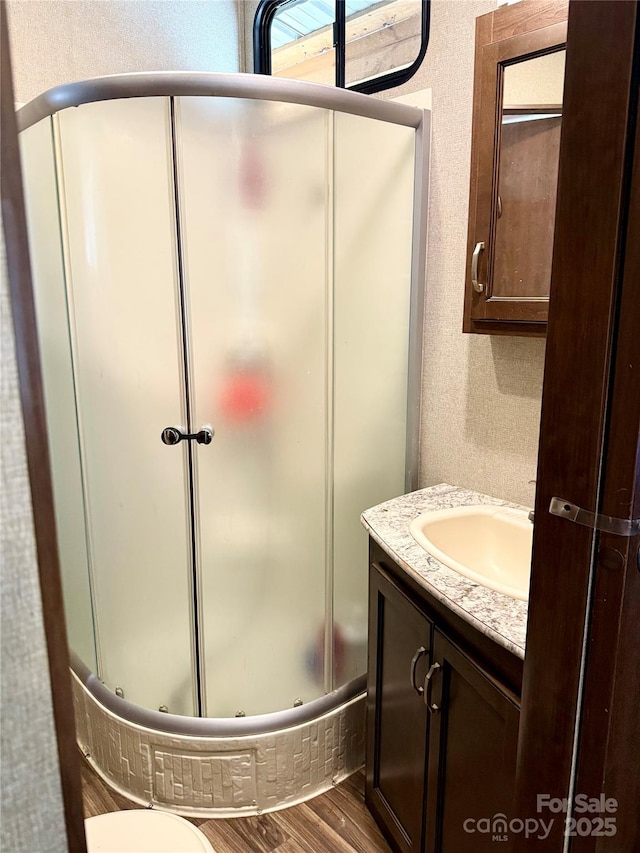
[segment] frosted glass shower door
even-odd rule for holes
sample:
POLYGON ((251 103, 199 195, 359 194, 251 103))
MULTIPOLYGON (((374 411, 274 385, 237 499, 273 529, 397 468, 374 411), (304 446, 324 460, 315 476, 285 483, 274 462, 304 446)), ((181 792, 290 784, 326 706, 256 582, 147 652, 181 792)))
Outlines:
POLYGON ((331 117, 326 111, 299 105, 211 98, 180 98, 177 108, 186 283, 190 301, 192 362, 196 429, 211 423, 216 432, 212 445, 196 448, 199 501, 203 642, 208 716, 251 715, 291 708, 298 699, 307 702, 325 693, 324 672, 327 481, 327 303, 328 133, 331 117))
POLYGON ((120 686, 126 699, 153 710, 165 704, 171 713, 195 713, 192 655, 190 557, 183 446, 166 447, 159 438, 164 427, 183 423, 181 345, 178 325, 174 203, 168 99, 136 99, 96 103, 62 111, 57 118, 60 137, 59 172, 64 228, 67 234, 68 277, 78 418, 81 436, 90 559, 94 581, 96 630, 99 648, 99 675, 112 690, 120 686))
POLYGON ((358 521, 361 511, 405 492, 414 175, 415 130, 362 117, 335 113, 334 218, 333 449, 333 572, 334 658, 333 687, 338 687, 366 672, 368 553, 368 536, 358 521))
POLYGON ((55 505, 56 526, 68 641, 70 647, 93 672, 98 671, 85 522, 78 427, 60 221, 52 119, 48 117, 20 134, 20 142, 34 291, 55 505))

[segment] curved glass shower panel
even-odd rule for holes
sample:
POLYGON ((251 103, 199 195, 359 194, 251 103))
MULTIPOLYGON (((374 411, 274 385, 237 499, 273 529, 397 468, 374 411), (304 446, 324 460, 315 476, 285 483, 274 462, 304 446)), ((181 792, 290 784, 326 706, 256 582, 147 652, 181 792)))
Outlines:
POLYGON ((67 305, 57 189, 52 119, 47 117, 20 134, 20 142, 34 291, 55 505, 56 526, 69 647, 96 673, 97 663, 85 523, 79 440, 67 305))
POLYGON ((23 113, 23 147, 58 528, 71 645, 109 687, 141 707, 208 716, 259 715, 311 701, 365 673, 367 539, 358 521, 361 510, 405 490, 405 471, 414 469, 417 427, 415 400, 419 344, 410 337, 410 308, 419 316, 419 289, 422 257, 411 231, 424 225, 413 209, 415 155, 422 160, 425 141, 417 112, 334 90, 226 75, 125 75, 44 95, 23 113), (187 441, 166 445, 160 438, 166 426, 192 433, 187 441), (60 104, 116 94, 116 98, 63 109, 60 104), (207 426, 216 431, 211 443, 196 443, 194 435, 207 426), (56 115, 30 127, 48 104, 56 115), (312 106, 285 102, 306 98, 312 106))
POLYGON ((196 428, 208 423, 216 429, 212 445, 197 448, 202 602, 207 715, 259 714, 292 707, 297 700, 310 701, 324 692, 327 393, 327 219, 329 215, 328 136, 330 113, 311 107, 269 102, 215 98, 182 98, 178 101, 180 185, 187 286, 189 295, 196 428))
POLYGON ((185 507, 184 445, 167 447, 159 439, 164 427, 183 425, 181 350, 177 306, 176 243, 168 98, 139 98, 100 102, 59 113, 61 201, 65 224, 78 418, 80 425, 91 560, 94 579, 96 624, 100 651, 100 676, 111 689, 121 688, 126 699, 154 710, 163 705, 178 715, 195 713, 192 653, 189 523, 185 507))
POLYGON ((333 547, 334 689, 367 671, 367 626, 368 538, 358 519, 363 509, 405 492, 405 472, 414 180, 415 136, 414 129, 361 117, 335 113, 335 136, 333 398, 333 547))

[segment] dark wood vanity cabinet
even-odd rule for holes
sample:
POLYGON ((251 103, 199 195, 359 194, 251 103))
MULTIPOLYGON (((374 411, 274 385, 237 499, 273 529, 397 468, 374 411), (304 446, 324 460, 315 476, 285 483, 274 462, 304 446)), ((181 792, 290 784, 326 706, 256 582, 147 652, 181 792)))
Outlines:
MULTIPOLYGON (((478 853, 483 850, 495 850, 493 836, 470 831, 480 818, 491 818, 500 813, 513 817, 512 796, 515 780, 519 706, 500 684, 493 679, 435 628, 433 646, 433 660, 440 665, 431 693, 431 707, 438 710, 430 714, 429 720, 426 813, 424 851, 443 853, 478 853)), ((507 841, 501 843, 501 850, 509 848, 507 841)))
POLYGON ((421 691, 430 665, 433 624, 376 565, 370 568, 369 617, 369 673, 367 707, 367 727, 366 797, 368 807, 401 853, 418 853, 422 849, 423 807, 425 796, 425 759, 427 747, 428 712, 421 691))
MULTIPOLYGON (((492 834, 473 832, 476 820, 502 814, 513 816, 511 800, 515 777, 519 706, 517 695, 503 681, 519 681, 517 664, 503 679, 488 671, 484 661, 487 651, 463 643, 456 617, 450 624, 427 600, 402 582, 402 571, 374 545, 370 569, 369 660, 367 721, 366 803, 394 850, 404 853, 475 853, 496 848, 492 834)), ((500 844, 502 850, 510 849, 508 839, 500 844)))

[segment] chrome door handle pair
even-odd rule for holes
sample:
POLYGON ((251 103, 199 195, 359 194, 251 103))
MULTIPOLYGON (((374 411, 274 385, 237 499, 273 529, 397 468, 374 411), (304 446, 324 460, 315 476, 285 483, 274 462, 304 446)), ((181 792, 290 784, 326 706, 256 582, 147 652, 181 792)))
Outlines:
POLYGON ((199 444, 207 445, 211 443, 214 435, 214 430, 208 426, 195 433, 190 434, 183 432, 181 428, 177 427, 167 427, 161 431, 161 439, 163 443, 170 446, 175 445, 184 440, 194 440, 199 444))
POLYGON ((440 713, 441 707, 431 701, 432 679, 436 672, 441 669, 441 665, 435 661, 430 667, 424 679, 424 686, 420 685, 416 685, 415 679, 417 662, 423 655, 427 654, 427 650, 424 646, 420 646, 416 651, 411 661, 410 668, 410 684, 417 694, 424 697, 424 702, 431 714, 440 713))

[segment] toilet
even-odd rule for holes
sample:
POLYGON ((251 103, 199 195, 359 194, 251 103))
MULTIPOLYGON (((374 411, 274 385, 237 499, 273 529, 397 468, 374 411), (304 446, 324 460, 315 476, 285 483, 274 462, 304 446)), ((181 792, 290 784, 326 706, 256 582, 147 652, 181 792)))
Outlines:
POLYGON ((105 814, 85 819, 85 827, 88 853, 215 853, 214 849, 201 831, 187 820, 171 813, 149 809, 133 809, 105 814))

